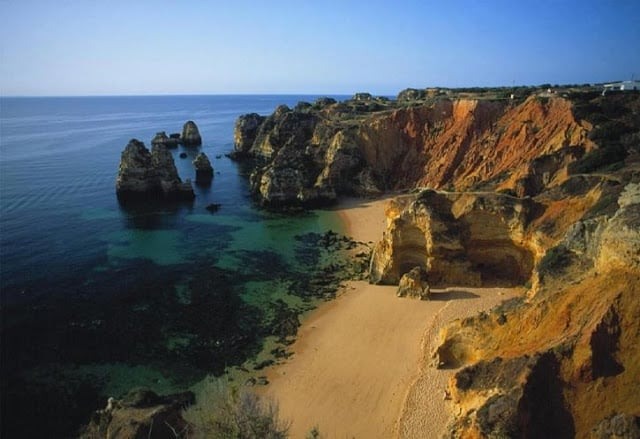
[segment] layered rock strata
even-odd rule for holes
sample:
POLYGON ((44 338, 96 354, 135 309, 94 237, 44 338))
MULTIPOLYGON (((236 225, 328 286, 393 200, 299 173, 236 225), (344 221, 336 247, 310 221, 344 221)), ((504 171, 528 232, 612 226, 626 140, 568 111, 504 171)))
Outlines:
MULTIPOLYGON (((633 437, 638 420, 640 353, 636 347, 640 326, 640 302, 636 299, 640 293, 640 172, 627 174, 627 182, 618 189, 615 198, 607 203, 613 209, 603 209, 602 203, 613 195, 603 190, 604 184, 597 185, 600 195, 596 202, 582 208, 582 219, 565 228, 556 220, 563 237, 537 262, 535 271, 540 280, 526 301, 517 300, 493 310, 490 314, 454 322, 441 332, 439 345, 434 353, 434 363, 444 367, 466 366, 457 373, 449 385, 455 412, 459 414, 449 426, 447 437, 484 437, 500 435, 508 437, 610 437, 607 432, 620 431, 620 437, 633 437)), ((538 220, 550 224, 546 212, 538 220)), ((553 202, 545 208, 554 210, 553 202)))
MULTIPOLYGON (((543 99, 534 96, 517 105, 505 100, 439 99, 407 106, 364 95, 341 103, 297 107, 293 110, 281 105, 268 118, 252 114, 239 117, 235 130, 235 156, 256 158, 256 165, 252 175, 252 191, 264 205, 294 204, 333 201, 339 194, 360 195, 413 188, 417 186, 463 190, 491 187, 511 191, 521 196, 534 195, 545 187, 560 183, 566 176, 566 166, 594 147, 587 135, 590 123, 576 120, 573 114, 571 101, 558 97, 543 99), (532 163, 541 156, 549 157, 532 163)), ((423 97, 420 93, 406 92, 406 99, 423 97)))
POLYGON ((426 270, 430 285, 445 286, 509 286, 522 285, 531 277, 535 251, 534 247, 527 239, 526 228, 537 213, 537 204, 529 199, 519 199, 508 195, 493 193, 450 193, 427 190, 416 196, 406 196, 390 203, 386 211, 388 225, 382 240, 377 243, 373 251, 370 268, 370 281, 374 283, 397 284, 402 276, 416 266, 426 270))
POLYGON ((171 153, 165 146, 156 144, 152 148, 151 153, 140 140, 132 139, 122 153, 116 183, 116 192, 119 200, 123 202, 136 200, 157 201, 176 201, 191 200, 195 197, 190 181, 182 182, 179 176, 171 153))

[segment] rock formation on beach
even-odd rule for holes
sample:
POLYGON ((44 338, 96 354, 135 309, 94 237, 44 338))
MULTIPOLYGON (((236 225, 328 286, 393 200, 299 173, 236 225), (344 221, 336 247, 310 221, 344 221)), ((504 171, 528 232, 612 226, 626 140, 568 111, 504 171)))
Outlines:
POLYGON ((428 283, 428 278, 426 270, 419 266, 417 266, 404 274, 400 279, 397 294, 398 297, 411 297, 418 298, 422 300, 428 300, 430 296, 430 287, 428 283))
POLYGON ((116 184, 116 192, 119 200, 123 202, 134 201, 186 201, 194 199, 194 193, 190 181, 182 182, 179 176, 171 153, 165 146, 157 144, 153 146, 151 152, 138 139, 132 139, 122 152, 116 184))
POLYGON ((211 164, 209 159, 204 152, 200 152, 196 157, 193 162, 195 168, 196 174, 195 179, 196 183, 203 183, 205 184, 210 183, 213 178, 213 168, 211 164))
POLYGON ((202 143, 202 139, 197 126, 194 121, 188 121, 183 125, 182 133, 180 137, 180 141, 183 145, 188 147, 195 146, 200 146, 202 143))
POLYGON ((515 91, 503 96, 451 91, 407 89, 394 102, 360 94, 348 101, 277 108, 271 116, 246 115, 237 120, 235 138, 237 156, 252 158, 251 189, 261 204, 269 206, 331 202, 342 195, 366 195, 394 191, 402 193, 387 206, 387 229, 373 250, 370 265, 370 282, 401 286, 401 294, 425 280, 422 290, 452 286, 521 286, 526 294, 482 315, 448 323, 440 333, 431 356, 434 367, 458 369, 448 388, 454 415, 445 437, 636 437, 640 423, 640 351, 637 347, 640 330, 640 139, 640 94, 631 92, 601 96, 598 90, 571 90, 556 94, 515 91))

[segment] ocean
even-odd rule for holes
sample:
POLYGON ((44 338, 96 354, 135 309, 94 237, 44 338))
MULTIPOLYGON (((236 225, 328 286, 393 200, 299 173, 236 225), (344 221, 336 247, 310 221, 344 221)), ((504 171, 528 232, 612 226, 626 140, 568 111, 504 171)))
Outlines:
POLYGON ((233 150, 233 124, 239 115, 251 112, 268 115, 279 105, 315 100, 319 96, 179 96, 0 98, 0 276, 2 316, 1 351, 2 437, 70 437, 109 396, 119 397, 133 387, 144 386, 163 394, 183 390, 209 375, 216 375, 256 354, 264 337, 272 332, 279 319, 311 309, 318 298, 309 293, 309 284, 318 263, 317 237, 328 230, 340 230, 340 223, 332 211, 314 211, 288 215, 263 211, 254 205, 248 189, 248 169, 224 156, 233 150), (191 161, 203 150, 214 166, 214 179, 210 187, 194 186, 196 198, 193 204, 123 208, 116 199, 115 179, 122 150, 131 138, 138 138, 150 148, 150 140, 157 131, 180 132, 185 121, 195 120, 203 139, 202 148, 179 148, 172 151, 181 178, 196 180, 191 161), (205 209, 212 202, 222 206, 213 214, 205 209))

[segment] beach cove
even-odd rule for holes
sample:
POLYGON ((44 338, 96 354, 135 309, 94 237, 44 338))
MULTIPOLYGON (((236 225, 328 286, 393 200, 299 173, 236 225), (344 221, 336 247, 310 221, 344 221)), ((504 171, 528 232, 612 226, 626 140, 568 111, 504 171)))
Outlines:
MULTIPOLYGON (((440 327, 453 319, 465 317, 493 307, 516 293, 515 289, 489 288, 475 288, 435 290, 432 301, 422 301, 396 297, 397 287, 372 285, 364 281, 349 281, 335 300, 322 304, 304 320, 293 345, 289 349, 295 353, 289 360, 265 371, 270 383, 258 392, 278 403, 281 417, 292 422, 290 432, 292 438, 303 438, 314 426, 326 437, 384 438, 395 437, 437 437, 443 433, 450 414, 443 396, 448 379, 454 374, 455 370, 439 370, 429 366, 432 343, 440 327)), ((388 197, 375 200, 347 199, 335 210, 343 221, 346 234, 357 241, 374 242, 380 239, 386 223, 384 212, 388 197)))

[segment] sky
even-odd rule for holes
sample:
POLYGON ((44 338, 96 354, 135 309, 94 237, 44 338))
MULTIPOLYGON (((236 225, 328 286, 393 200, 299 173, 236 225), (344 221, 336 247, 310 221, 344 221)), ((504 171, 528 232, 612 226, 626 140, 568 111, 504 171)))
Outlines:
POLYGON ((0 95, 51 96, 82 95, 213 94, 350 94, 363 91, 390 96, 405 88, 495 86, 584 83, 640 78, 640 0, 510 0, 506 1, 320 0, 166 0, 0 0, 0 95))

